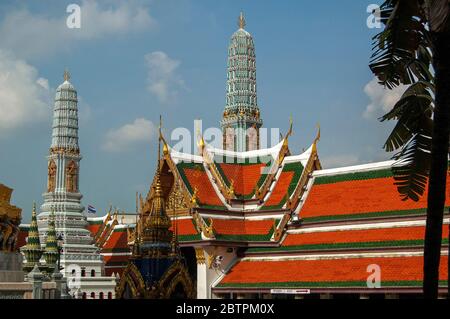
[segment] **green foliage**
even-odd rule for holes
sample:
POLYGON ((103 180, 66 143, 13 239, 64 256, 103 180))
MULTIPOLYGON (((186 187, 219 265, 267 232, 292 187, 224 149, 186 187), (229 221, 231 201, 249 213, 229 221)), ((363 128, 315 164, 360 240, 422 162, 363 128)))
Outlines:
POLYGON ((432 69, 431 38, 426 26, 426 18, 420 0, 386 0, 381 7, 381 20, 385 26, 384 30, 373 38, 373 52, 369 67, 378 78, 380 83, 390 89, 394 88, 402 84, 409 86, 400 99, 388 113, 381 117, 379 121, 393 120, 398 121, 384 144, 384 148, 387 152, 398 151, 393 157, 396 161, 392 169, 396 185, 403 201, 409 199, 417 201, 424 192, 430 167, 431 142, 432 132, 435 88, 434 83, 434 73, 432 69))

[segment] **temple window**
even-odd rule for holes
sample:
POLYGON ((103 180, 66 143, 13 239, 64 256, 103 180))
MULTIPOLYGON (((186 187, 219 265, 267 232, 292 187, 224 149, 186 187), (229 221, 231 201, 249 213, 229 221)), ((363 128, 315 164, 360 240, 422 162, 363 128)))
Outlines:
POLYGON ((47 191, 49 192, 53 192, 55 189, 56 179, 56 175, 57 167, 53 159, 49 162, 48 171, 48 187, 47 191))
POLYGON ((75 162, 71 161, 68 165, 66 169, 66 188, 68 192, 76 192, 77 190, 78 168, 75 162))

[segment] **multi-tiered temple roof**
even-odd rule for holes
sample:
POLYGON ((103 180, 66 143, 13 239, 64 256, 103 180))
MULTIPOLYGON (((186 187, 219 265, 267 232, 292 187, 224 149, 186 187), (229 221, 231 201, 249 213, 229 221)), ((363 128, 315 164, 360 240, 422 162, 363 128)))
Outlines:
MULTIPOLYGON (((160 138, 163 143, 163 154, 159 160, 159 168, 145 199, 139 199, 140 213, 151 210, 154 198, 160 198, 171 221, 170 231, 175 232, 180 247, 188 262, 190 273, 197 283, 197 297, 210 298, 215 296, 232 297, 238 294, 248 297, 279 294, 377 294, 420 293, 422 285, 424 235, 426 214, 426 192, 419 201, 403 201, 398 193, 391 171, 392 161, 329 169, 322 169, 317 149, 320 136, 320 130, 309 148, 299 154, 288 147, 292 126, 279 143, 269 148, 259 148, 259 129, 262 123, 256 97, 256 69, 253 39, 245 29, 245 21, 241 13, 238 30, 232 36, 228 53, 227 100, 221 124, 224 132, 224 148, 218 150, 199 138, 197 155, 182 153, 170 147, 160 131, 160 138), (242 135, 241 128, 250 129, 251 136, 242 135), (230 128, 239 130, 230 133, 230 128), (196 268, 192 271, 192 261, 196 268)), ((101 250, 106 262, 106 274, 121 273, 137 253, 129 248, 140 244, 143 217, 109 215, 90 219, 90 230, 96 244, 101 250)), ((448 270, 448 232, 449 216, 447 212, 443 227, 440 278, 440 291, 445 291, 448 270)), ((450 196, 446 196, 446 213, 450 205, 450 196)), ((450 190, 450 178, 446 187, 450 190)))

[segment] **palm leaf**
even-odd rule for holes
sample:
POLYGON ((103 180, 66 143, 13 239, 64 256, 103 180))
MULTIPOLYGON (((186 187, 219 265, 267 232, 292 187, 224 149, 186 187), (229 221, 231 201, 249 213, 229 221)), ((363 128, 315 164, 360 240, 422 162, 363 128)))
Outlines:
POLYGON ((405 145, 401 151, 394 156, 395 162, 392 168, 394 176, 395 183, 402 200, 413 199, 411 200, 418 201, 423 194, 426 187, 430 167, 431 151, 431 143, 432 121, 431 119, 423 118, 420 126, 421 128, 419 133, 413 135, 409 142, 405 145))
POLYGON ((432 113, 433 105, 433 98, 429 91, 435 88, 429 83, 420 81, 413 84, 406 90, 399 101, 394 106, 392 110, 379 119, 381 121, 397 119, 397 123, 383 146, 386 151, 389 152, 393 151, 403 146, 410 141, 414 134, 417 134, 421 128, 420 125, 423 121, 423 118, 430 118, 432 113))
POLYGON ((423 44, 423 39, 427 37, 425 28, 421 21, 423 17, 420 9, 417 0, 387 0, 381 7, 381 22, 385 24, 385 29, 373 38, 373 52, 369 66, 374 74, 377 76, 381 84, 391 89, 401 84, 410 84, 414 82, 414 71, 421 71, 420 67, 411 68, 411 66, 416 59, 416 52, 421 44, 423 44))

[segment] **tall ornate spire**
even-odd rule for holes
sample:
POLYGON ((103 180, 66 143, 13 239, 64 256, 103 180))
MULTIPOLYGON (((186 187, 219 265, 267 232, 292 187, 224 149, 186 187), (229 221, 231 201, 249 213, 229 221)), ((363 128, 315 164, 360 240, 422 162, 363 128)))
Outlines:
POLYGON ((64 75, 64 81, 69 81, 70 79, 70 74, 68 70, 66 69, 65 68, 64 75))
POLYGON ((27 248, 32 249, 41 249, 37 220, 36 205, 36 203, 33 203, 32 215, 30 227, 28 232, 27 247, 27 248))
POLYGON ((247 32, 244 28, 246 24, 242 11, 238 20, 239 29, 232 35, 228 49, 227 91, 225 108, 221 125, 223 133, 224 148, 229 150, 240 151, 254 150, 259 148, 259 129, 262 125, 257 99, 256 80, 256 60, 254 43, 251 34, 247 32))
POLYGON ((44 256, 46 263, 48 268, 53 268, 56 263, 58 255, 58 250, 56 238, 55 221, 55 217, 54 210, 52 210, 49 220, 48 227, 44 256))
POLYGON ((238 25, 240 29, 244 29, 245 25, 246 27, 246 22, 242 11, 241 10, 238 22, 238 25))
POLYGON ((160 149, 161 139, 160 137, 158 147, 158 163, 153 188, 153 192, 150 192, 151 196, 145 206, 147 210, 142 212, 141 221, 142 229, 138 232, 136 237, 140 238, 139 249, 135 253, 139 255, 145 255, 158 258, 169 256, 171 249, 172 230, 170 232, 171 222, 170 218, 166 212, 165 201, 162 190, 160 174, 161 173, 160 162, 160 149))
POLYGON ((26 246, 21 250, 24 252, 26 260, 26 264, 24 264, 24 269, 28 272, 32 270, 34 266, 39 264, 39 261, 42 255, 43 251, 41 247, 39 236, 38 224, 37 223, 36 205, 34 202, 33 205, 31 223, 29 228, 27 242, 26 246))
POLYGON ((69 82, 70 78, 70 73, 66 70, 64 72, 64 82, 58 87, 56 92, 54 109, 52 138, 51 151, 62 151, 79 153, 78 138, 78 121, 77 92, 72 84, 69 82))
MULTIPOLYGON (((43 194, 44 202, 41 207, 41 211, 38 217, 39 230, 41 241, 47 240, 44 257, 49 271, 52 265, 55 271, 59 271, 55 265, 58 256, 55 233, 60 234, 64 247, 60 252, 60 260, 59 265, 65 278, 72 277, 73 266, 82 266, 95 272, 96 278, 95 283, 90 281, 89 287, 95 290, 105 287, 110 291, 112 282, 110 277, 103 277, 104 272, 103 261, 98 249, 95 245, 90 232, 87 228, 87 219, 83 214, 84 208, 81 201, 82 195, 79 189, 79 180, 81 156, 78 141, 78 117, 77 92, 72 84, 69 72, 65 69, 63 82, 57 87, 54 103, 51 146, 47 157, 48 165, 48 180, 46 192, 43 194)), ((81 284, 81 288, 71 289, 72 293, 86 292, 86 285, 81 284)), ((82 277, 81 282, 89 280, 82 277)))

